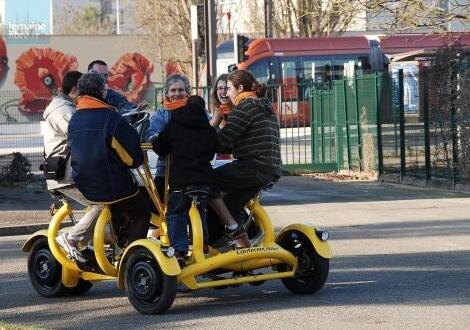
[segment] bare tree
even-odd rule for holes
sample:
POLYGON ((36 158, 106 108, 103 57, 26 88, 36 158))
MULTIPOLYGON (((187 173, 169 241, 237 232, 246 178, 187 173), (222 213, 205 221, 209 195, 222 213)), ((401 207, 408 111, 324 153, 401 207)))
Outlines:
POLYGON ((141 44, 149 47, 152 53, 158 54, 158 57, 163 63, 170 59, 175 59, 182 67, 185 73, 191 73, 191 38, 190 15, 190 6, 198 2, 195 0, 135 0, 135 15, 134 19, 136 24, 142 31, 143 35, 139 37, 141 44))
POLYGON ((356 0, 277 0, 273 0, 273 12, 274 32, 277 37, 302 37, 325 36, 333 34, 339 34, 347 30, 354 22, 356 18, 365 12, 365 8, 356 0))
MULTIPOLYGON (((393 32, 400 31, 421 31, 434 32, 447 31, 450 23, 470 24, 470 1, 466 0, 272 0, 273 11, 274 33, 276 37, 302 37, 325 36, 342 33, 348 30, 354 29, 358 31, 369 29, 393 32)), ((250 14, 259 12, 259 0, 246 1, 250 14)), ((258 20, 253 22, 252 26, 257 31, 262 31, 265 22, 258 20)))
POLYGON ((63 34, 68 35, 73 34, 111 34, 113 31, 113 25, 110 19, 103 19, 100 9, 96 6, 91 5, 83 6, 76 8, 67 0, 62 4, 62 8, 54 21, 54 32, 57 34, 63 34))
MULTIPOLYGON (((184 72, 189 75, 191 74, 191 54, 192 48, 190 14, 190 7, 197 4, 202 5, 202 0, 134 0, 133 4, 135 8, 135 15, 134 19, 135 23, 144 34, 138 37, 141 44, 145 47, 150 47, 152 52, 158 55, 159 60, 164 63, 171 59, 177 62, 182 67, 184 72)), ((217 18, 218 42, 231 38, 229 26, 221 24, 222 19, 227 13, 224 9, 223 5, 218 5, 216 9, 217 18)), ((204 51, 204 18, 199 16, 199 39, 198 46, 199 50, 198 55, 200 64, 205 62, 204 51)))
POLYGON ((450 22, 465 24, 470 24, 470 1, 466 0, 401 0, 397 1, 387 0, 359 0, 361 6, 365 8, 370 19, 376 19, 378 27, 390 31, 411 31, 422 30, 436 32, 447 32, 450 22))

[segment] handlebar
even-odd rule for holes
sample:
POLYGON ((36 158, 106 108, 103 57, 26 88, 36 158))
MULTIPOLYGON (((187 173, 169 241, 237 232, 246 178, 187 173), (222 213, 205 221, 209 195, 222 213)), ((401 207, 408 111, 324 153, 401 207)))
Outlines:
POLYGON ((145 111, 136 111, 132 112, 129 112, 122 115, 122 117, 126 118, 131 125, 136 129, 150 117, 150 113, 145 111))

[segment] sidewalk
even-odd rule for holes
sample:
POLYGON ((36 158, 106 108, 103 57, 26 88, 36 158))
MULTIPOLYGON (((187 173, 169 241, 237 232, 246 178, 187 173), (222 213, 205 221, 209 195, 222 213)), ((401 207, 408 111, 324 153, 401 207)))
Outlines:
POLYGON ((49 208, 53 200, 47 191, 44 179, 32 179, 34 180, 26 184, 22 184, 15 187, 0 187, 0 236, 6 236, 30 234, 38 230, 47 228, 51 217, 49 208))
MULTIPOLYGON (((470 194, 440 189, 424 188, 359 181, 336 181, 318 180, 307 177, 292 176, 282 178, 272 189, 264 194, 263 203, 275 226, 282 227, 294 223, 313 223, 318 227, 328 228, 386 223, 392 224, 399 221, 468 221, 470 212, 470 194)), ((52 201, 42 180, 36 180, 24 186, 13 188, 0 188, 0 236, 29 234, 47 227, 50 220, 49 207, 52 201)), ((76 212, 77 219, 81 216, 82 212, 76 212)))

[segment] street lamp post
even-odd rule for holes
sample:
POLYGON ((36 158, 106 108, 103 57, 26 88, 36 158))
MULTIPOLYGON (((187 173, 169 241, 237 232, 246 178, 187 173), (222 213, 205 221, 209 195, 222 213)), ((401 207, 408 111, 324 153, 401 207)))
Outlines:
POLYGON ((216 71, 216 26, 215 4, 214 0, 205 0, 204 5, 205 20, 206 52, 206 62, 207 70, 206 83, 208 87, 212 85, 212 81, 216 76, 217 72, 216 71))

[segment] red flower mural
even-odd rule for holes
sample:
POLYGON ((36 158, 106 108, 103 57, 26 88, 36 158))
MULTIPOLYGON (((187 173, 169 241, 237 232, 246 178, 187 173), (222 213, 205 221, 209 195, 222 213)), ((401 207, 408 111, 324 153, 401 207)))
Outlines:
POLYGON ((3 39, 3 38, 0 37, 0 85, 4 80, 8 71, 8 59, 7 54, 6 45, 3 39))
POLYGON ((145 95, 150 84, 150 76, 154 69, 153 65, 146 57, 139 53, 134 52, 132 53, 126 53, 122 55, 114 65, 110 68, 110 76, 108 80, 108 85, 113 89, 119 92, 127 98, 131 102, 139 103, 145 95))
POLYGON ((165 77, 167 77, 173 74, 177 74, 176 73, 180 74, 184 74, 183 71, 182 67, 179 61, 173 59, 169 59, 166 63, 165 68, 165 77))
POLYGON ((16 61, 17 64, 14 83, 20 88, 21 92, 20 109, 25 112, 30 113, 35 113, 42 112, 50 101, 53 96, 61 85, 64 74, 69 71, 78 69, 78 63, 76 57, 48 48, 43 49, 39 48, 31 48, 21 54, 16 61))

